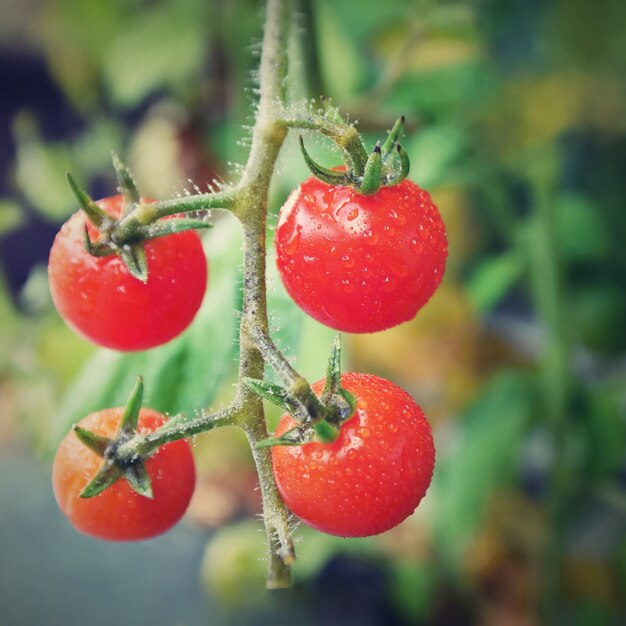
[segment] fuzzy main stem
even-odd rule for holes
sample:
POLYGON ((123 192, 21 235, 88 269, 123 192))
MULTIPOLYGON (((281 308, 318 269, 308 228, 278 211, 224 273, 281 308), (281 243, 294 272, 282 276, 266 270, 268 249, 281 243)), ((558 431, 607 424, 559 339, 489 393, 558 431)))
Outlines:
MULTIPOLYGON (((244 290, 242 314, 240 326, 240 353, 239 378, 263 378, 264 368, 263 356, 252 338, 256 328, 268 334, 268 323, 266 293, 266 222, 269 187, 276 161, 287 131, 277 122, 284 98, 283 89, 287 70, 286 45, 290 16, 289 0, 268 0, 260 70, 260 98, 250 153, 239 187, 239 195, 236 214, 242 223, 244 239, 244 290)), ((289 514, 279 494, 274 480, 270 449, 256 449, 256 444, 268 436, 262 399, 239 382, 235 401, 241 408, 239 424, 245 432, 251 445, 258 473, 263 503, 264 520, 267 536, 269 556, 268 588, 278 588, 290 586, 290 565, 295 556, 289 529, 289 514)))

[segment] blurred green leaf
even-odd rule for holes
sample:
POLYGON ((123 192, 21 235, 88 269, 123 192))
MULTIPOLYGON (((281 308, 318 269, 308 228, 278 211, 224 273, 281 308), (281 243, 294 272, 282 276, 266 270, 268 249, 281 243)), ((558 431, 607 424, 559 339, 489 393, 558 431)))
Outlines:
POLYGON ((338 101, 348 101, 364 82, 366 66, 362 62, 356 43, 350 35, 351 29, 345 30, 341 29, 334 16, 337 3, 320 2, 317 6, 317 19, 320 36, 318 48, 318 53, 325 86, 330 96, 338 101))
POLYGON ((451 171, 458 163, 465 149, 466 139, 460 128, 452 126, 430 126, 418 132, 403 143, 411 160, 411 170, 410 177, 423 187, 431 188, 449 177, 451 171))
POLYGON ((608 253, 609 245, 609 238, 606 224, 603 220, 603 215, 599 208, 592 201, 581 195, 568 194, 559 197, 555 209, 556 228, 561 253, 570 261, 600 260, 608 253))
POLYGON ((433 601, 436 581, 431 563, 408 562, 399 560, 395 560, 390 563, 389 580, 389 590, 395 606, 399 608, 402 614, 413 623, 418 623, 427 616, 433 601))
POLYGON ((488 312, 502 300, 518 281, 524 271, 526 264, 521 254, 514 250, 509 250, 502 254, 485 259, 470 276, 465 286, 469 297, 474 307, 479 313, 484 314, 488 312))
POLYGON ((51 220, 59 221, 67 216, 72 209, 71 195, 67 186, 65 174, 72 168, 71 152, 66 144, 46 144, 41 140, 34 120, 27 113, 16 117, 13 128, 16 144, 16 182, 21 192, 36 209, 51 220))
POLYGON ((491 379, 475 402, 461 418, 458 436, 454 442, 454 449, 438 456, 430 497, 436 505, 433 526, 437 543, 442 554, 458 564, 467 542, 482 520, 484 511, 491 495, 495 490, 508 484, 516 474, 520 460, 519 456, 524 434, 531 412, 532 391, 524 375, 511 371, 503 371, 491 379))
POLYGON ((626 293, 620 287, 619 280, 611 282, 600 279, 593 282, 573 285, 568 296, 567 304, 576 334, 576 339, 592 350, 600 353, 617 355, 626 348, 626 293))
POLYGON ((199 76, 204 65, 209 41, 207 29, 212 25, 206 13, 206 4, 179 0, 155 5, 147 12, 141 12, 125 22, 124 26, 110 44, 104 59, 102 71, 111 96, 115 103, 124 107, 135 106, 154 90, 165 86, 176 89, 195 76, 199 76))
POLYGON ((0 199, 0 236, 6 234, 19 227, 23 223, 25 214, 20 205, 16 202, 6 199, 0 199))
POLYGON ((455 116, 467 120, 472 110, 485 105, 496 83, 495 78, 490 69, 480 60, 473 60, 443 67, 439 69, 404 75, 394 86, 385 103, 391 110, 406 111, 415 116, 450 120, 455 116))
POLYGON ((217 223, 205 239, 205 247, 209 260, 209 281, 207 295, 193 323, 181 336, 165 345, 143 352, 126 354, 100 349, 93 354, 66 393, 57 412, 55 437, 61 438, 69 426, 90 412, 123 404, 138 375, 143 375, 145 383, 145 406, 169 413, 185 412, 188 418, 194 418, 194 411, 208 406, 216 393, 225 375, 235 367, 237 317, 233 313, 236 301, 241 258, 241 236, 238 223, 233 219, 227 218, 217 223))
POLYGON ((620 374, 613 380, 599 382, 589 393, 589 406, 586 413, 587 417, 585 421, 585 440, 589 450, 588 469, 590 475, 597 479, 605 479, 612 480, 623 466, 626 447, 626 423, 623 418, 623 403, 626 396, 626 374, 620 374))

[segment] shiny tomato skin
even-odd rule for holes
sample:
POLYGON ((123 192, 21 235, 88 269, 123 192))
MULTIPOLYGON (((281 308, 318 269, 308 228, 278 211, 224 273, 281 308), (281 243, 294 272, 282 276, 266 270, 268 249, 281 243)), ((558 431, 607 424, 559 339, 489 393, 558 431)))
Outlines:
MULTIPOLYGON (((184 439, 164 444, 144 463, 151 480, 154 498, 150 499, 135 492, 122 477, 96 497, 86 499, 78 497, 82 490, 94 476, 102 463, 102 458, 85 446, 73 432, 69 432, 62 441, 55 456, 52 473, 53 491, 59 507, 74 527, 80 532, 101 539, 112 541, 126 541, 146 539, 161 534, 177 523, 186 511, 195 487, 195 468, 190 446, 184 439)), ((116 434, 124 408, 111 408, 91 414, 80 421, 80 426, 97 434, 111 437, 116 434)), ((151 409, 143 407, 140 411, 138 432, 143 433, 151 432, 165 422, 165 416, 151 409)))
POLYGON ((350 187, 329 185, 311 176, 294 190, 280 211, 275 237, 276 261, 282 281, 291 298, 308 314, 327 326, 345 332, 360 333, 381 331, 412 319, 438 288, 444 273, 447 254, 447 241, 444 223, 429 194, 408 179, 395 186, 381 189, 371 196, 363 196, 350 187))
MULTIPOLYGON (((98 345, 120 351, 135 351, 148 349, 166 343, 184 331, 194 318, 203 300, 207 283, 207 263, 199 236, 193 230, 148 240, 145 247, 149 276, 146 284, 132 277, 119 256, 95 257, 86 252, 83 241, 86 218, 80 210, 69 218, 57 235, 51 249, 48 267, 49 284, 53 301, 61 317, 75 332, 98 345)), ((115 217, 119 215, 122 205, 122 196, 112 196, 96 203, 105 211, 115 217)), ((97 229, 88 222, 88 227, 92 241, 98 237, 97 229)))
MULTIPOLYGON (((378 534, 393 528, 411 515, 427 491, 434 469, 435 451, 430 427, 422 411, 409 394, 391 382, 373 375, 357 373, 345 373, 342 377, 342 386, 357 396, 356 414, 342 425, 339 438, 331 444, 313 443, 297 446, 276 446, 272 448, 273 468, 279 492, 289 509, 305 523, 325 533, 345 537, 360 537, 378 534)), ((275 432, 278 436, 296 425, 293 417, 284 414, 275 432)), ((311 387, 319 395, 324 385, 323 379, 311 387)))

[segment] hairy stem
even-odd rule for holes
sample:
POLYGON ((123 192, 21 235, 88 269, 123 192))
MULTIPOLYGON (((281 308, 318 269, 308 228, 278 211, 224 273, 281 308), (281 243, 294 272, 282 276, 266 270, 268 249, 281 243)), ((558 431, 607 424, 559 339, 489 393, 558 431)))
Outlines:
MULTIPOLYGON (((244 290, 242 314, 240 325, 240 349, 239 378, 263 378, 264 360, 252 337, 253 329, 258 328, 268 334, 266 287, 266 222, 269 187, 277 158, 288 130, 277 123, 278 114, 284 100, 284 85, 287 68, 286 45, 290 14, 289 0, 268 0, 260 70, 260 98, 250 153, 239 187, 239 200, 236 213, 242 224, 244 239, 244 290)), ((268 588, 279 588, 290 586, 290 566, 295 556, 289 528, 289 514, 280 496, 274 480, 270 449, 256 449, 256 443, 268 437, 262 399, 239 382, 235 401, 241 406, 238 423, 244 430, 251 445, 260 483, 269 556, 268 588)))

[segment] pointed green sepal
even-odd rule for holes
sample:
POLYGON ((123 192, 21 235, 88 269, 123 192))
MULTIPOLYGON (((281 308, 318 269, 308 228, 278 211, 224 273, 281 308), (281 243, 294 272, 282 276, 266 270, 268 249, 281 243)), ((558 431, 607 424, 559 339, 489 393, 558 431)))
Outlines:
POLYGON ((94 433, 83 428, 76 424, 73 427, 73 431, 77 437, 84 445, 97 454, 104 458, 105 452, 110 445, 112 441, 111 439, 94 433))
POLYGON ((325 116, 330 121, 340 124, 346 124, 347 122, 342 116, 339 112, 338 108, 332 104, 332 100, 322 95, 319 99, 325 116))
POLYGON ((140 202, 140 196, 134 181, 129 170, 116 153, 112 150, 111 155, 113 165, 119 185, 119 189, 125 200, 125 207, 122 215, 125 216, 131 211, 133 206, 140 202))
POLYGON ((100 229, 105 225, 113 220, 112 218, 96 204, 82 188, 78 186, 72 175, 68 172, 66 176, 71 189, 80 207, 85 213, 92 224, 100 229))
POLYGON ((145 284, 148 280, 148 270, 145 252, 141 244, 133 244, 131 245, 125 245, 120 251, 120 255, 130 274, 135 278, 145 284))
POLYGON ((300 136, 299 139, 301 150, 305 161, 312 174, 324 182, 331 185, 347 185, 350 179, 348 177, 345 172, 337 171, 328 169, 316 163, 309 155, 305 148, 302 136, 300 136))
POLYGON ((315 432, 315 440, 321 443, 333 443, 338 437, 340 432, 339 428, 331 424, 325 420, 321 420, 312 425, 315 432))
POLYGON ((110 245, 94 243, 90 237, 87 225, 84 225, 83 242, 85 249, 91 256, 98 257, 106 257, 117 253, 116 249, 110 245))
POLYGON ((356 410, 357 400, 356 396, 349 391, 340 386, 338 392, 345 402, 345 404, 339 407, 340 413, 340 422, 342 423, 346 421, 353 416, 356 410))
POLYGON ((382 155, 383 159, 386 159, 387 155, 390 154, 394 146, 402 136, 404 133, 405 118, 404 115, 397 120, 389 133, 385 142, 382 147, 382 155))
POLYGON ((350 392, 341 386, 341 336, 338 332, 334 339, 328 363, 325 384, 321 395, 321 399, 324 405, 330 408, 332 412, 331 418, 332 422, 330 425, 334 429, 336 423, 341 424, 351 417, 354 413, 356 409, 356 397, 350 392))
POLYGON ((151 499, 154 497, 150 478, 143 462, 138 461, 133 463, 124 470, 124 478, 135 492, 147 498, 151 499))
POLYGON ((98 495, 117 481, 124 473, 123 469, 112 459, 106 459, 94 477, 85 487, 80 494, 80 498, 90 498, 98 495))
POLYGON ((341 385, 341 353, 342 345, 340 333, 337 333, 333 341, 331 352, 328 362, 325 384, 321 396, 322 403, 326 404, 330 399, 339 389, 341 385))
POLYGON ((368 158, 361 183, 357 188, 357 191, 362 195, 372 195, 379 190, 381 183, 381 167, 382 169, 381 148, 378 142, 368 158))
POLYGON ((139 414, 143 398, 143 379, 141 376, 137 376, 135 384, 127 400, 121 420, 120 419, 119 433, 126 432, 135 432, 138 426, 139 414))
POLYGON ((397 151, 400 163, 400 169, 395 176, 387 176, 383 186, 393 186, 399 183, 408 176, 410 169, 410 161, 407 151, 399 144, 397 144, 397 151))
POLYGON ((214 226, 206 221, 201 219, 185 218, 177 218, 175 219, 161 220, 141 229, 140 236, 141 240, 151 239, 178 233, 188 230, 195 230, 212 228, 214 226))
POLYGON ((306 413, 303 414, 304 409, 298 401, 290 395, 286 389, 278 385, 262 380, 245 377, 241 380, 248 388, 260 396, 297 418, 304 418, 303 421, 310 419, 306 413))
POLYGON ((259 449, 277 446, 293 446, 302 445, 313 442, 315 439, 315 432, 311 427, 299 425, 287 431, 277 438, 273 436, 255 443, 255 448, 259 449))

